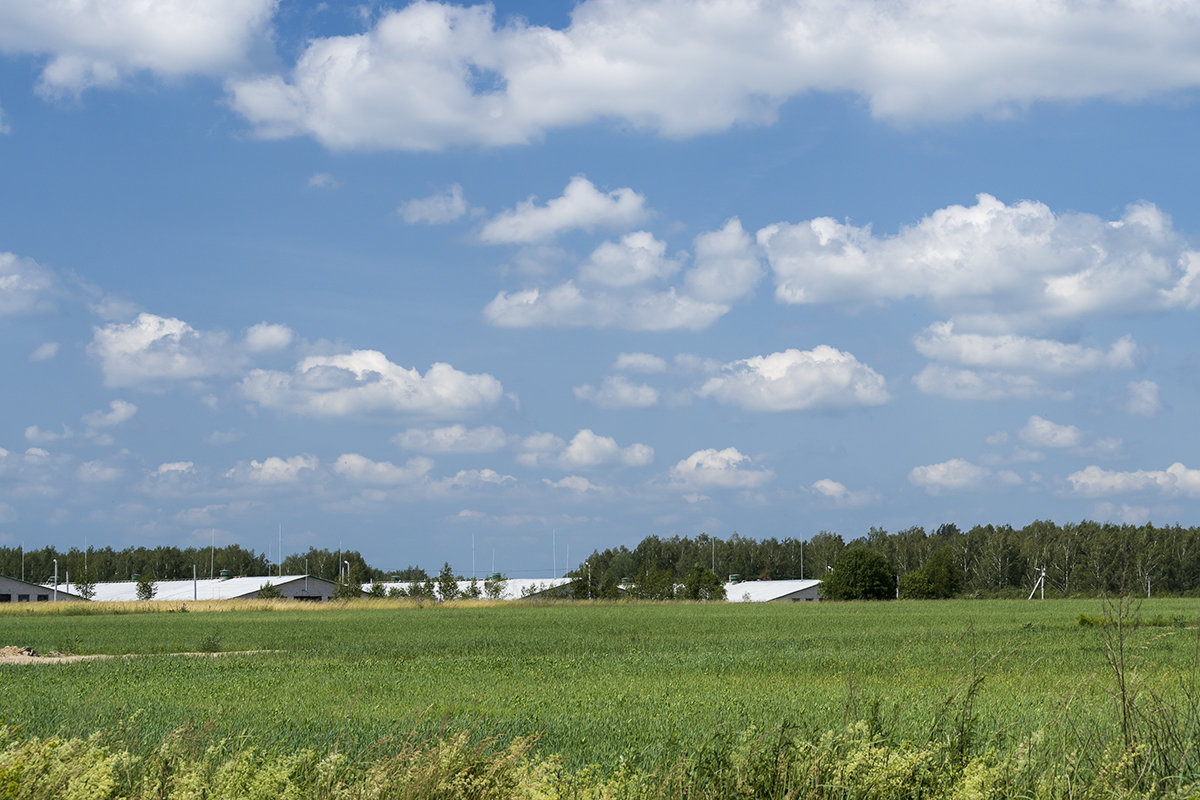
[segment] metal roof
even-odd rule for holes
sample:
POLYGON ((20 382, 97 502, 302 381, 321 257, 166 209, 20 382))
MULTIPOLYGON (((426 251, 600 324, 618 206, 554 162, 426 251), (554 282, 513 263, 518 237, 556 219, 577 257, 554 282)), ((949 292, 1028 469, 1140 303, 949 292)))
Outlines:
POLYGON ((745 581, 734 583, 725 583, 726 599, 735 602, 769 602, 820 585, 821 581, 814 579, 792 579, 785 580, 745 581))
MULTIPOLYGON (((504 590, 498 599, 508 600, 519 599, 528 595, 523 593, 528 592, 538 593, 545 590, 570 583, 571 578, 544 578, 540 579, 506 579, 506 584, 504 590)), ((409 582, 383 582, 385 591, 393 587, 403 588, 407 593, 413 584, 409 582)), ((464 592, 469 588, 471 581, 457 581, 459 594, 464 592)), ((485 579, 477 579, 478 587, 483 597, 485 579)), ((373 584, 367 583, 363 585, 363 591, 369 591, 373 584)), ((435 589, 437 582, 434 578, 435 589)))
MULTIPOLYGON (((214 600, 235 598, 255 594, 269 581, 274 587, 305 579, 305 575, 285 575, 281 576, 258 576, 223 579, 213 579, 154 581, 155 593, 152 600, 157 601, 214 600)), ((132 581, 95 583, 94 601, 110 602, 137 601, 137 581, 132 581)), ((58 584, 60 592, 66 589, 76 595, 79 591, 77 585, 58 584)), ((331 583, 310 575, 309 580, 331 583)))

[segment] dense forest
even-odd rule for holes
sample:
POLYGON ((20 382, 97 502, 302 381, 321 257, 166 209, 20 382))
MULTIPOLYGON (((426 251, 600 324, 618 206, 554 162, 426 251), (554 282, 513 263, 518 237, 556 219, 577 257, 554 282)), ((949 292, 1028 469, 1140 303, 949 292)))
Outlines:
POLYGON ((934 565, 950 571, 956 594, 991 596, 1028 594, 1044 568, 1047 595, 1066 596, 1125 591, 1182 594, 1200 591, 1200 528, 1117 525, 1087 521, 1062 525, 1038 520, 1020 529, 1009 526, 978 525, 965 532, 950 523, 929 532, 919 526, 892 533, 872 527, 865 536, 846 541, 841 535, 822 531, 805 540, 795 538, 752 540, 735 534, 725 540, 702 534, 694 538, 649 536, 634 548, 619 547, 593 553, 572 575, 591 582, 593 596, 609 596, 622 579, 644 586, 668 586, 682 583, 697 563, 724 577, 737 574, 742 579, 822 578, 845 551, 858 545, 882 554, 894 570, 903 595, 906 575, 916 575, 934 565))
MULTIPOLYGON (((935 564, 943 572, 950 570, 956 593, 992 596, 1028 594, 1044 566, 1048 596, 1090 595, 1126 590, 1159 594, 1185 594, 1200 591, 1200 528, 1119 525, 1086 521, 1061 525, 1038 520, 1023 527, 978 525, 965 532, 948 523, 931 532, 917 526, 893 533, 874 528, 854 540, 824 530, 804 540, 794 538, 753 540, 736 534, 724 539, 702 533, 695 537, 646 537, 633 550, 623 546, 594 553, 572 572, 580 596, 615 596, 620 581, 627 580, 655 594, 685 583, 698 564, 724 578, 736 574, 742 579, 821 578, 850 547, 863 546, 886 557, 904 594, 905 576, 915 576, 935 564)), ((57 558, 60 579, 82 577, 85 566, 91 581, 131 580, 134 575, 149 575, 155 580, 190 579, 195 571, 200 578, 228 570, 232 575, 309 574, 335 580, 348 562, 350 579, 358 583, 393 578, 422 581, 429 576, 419 566, 389 571, 369 565, 358 551, 310 550, 285 557, 282 565, 270 563, 265 555, 234 545, 212 548, 143 547, 115 550, 110 547, 79 550, 0 548, 0 573, 39 583, 51 581, 57 558)))
POLYGON ((181 548, 169 546, 127 548, 119 551, 109 547, 60 551, 52 547, 27 550, 9 547, 0 548, 0 574, 44 584, 53 579, 55 558, 57 562, 60 581, 69 573, 73 581, 83 578, 85 567, 88 579, 97 582, 132 580, 136 575, 147 576, 155 580, 192 579, 194 567, 197 578, 218 577, 224 569, 234 576, 253 576, 273 574, 298 575, 304 573, 336 581, 348 561, 351 581, 362 582, 386 578, 389 574, 368 565, 358 551, 333 551, 311 548, 305 553, 287 556, 281 565, 269 561, 266 555, 234 544, 220 547, 181 548))

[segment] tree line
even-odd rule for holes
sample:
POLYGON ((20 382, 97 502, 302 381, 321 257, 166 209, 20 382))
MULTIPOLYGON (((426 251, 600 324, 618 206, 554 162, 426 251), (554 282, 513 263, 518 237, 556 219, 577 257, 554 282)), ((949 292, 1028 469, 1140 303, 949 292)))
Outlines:
MULTIPOLYGON (((1063 524, 1039 520, 1019 528, 1006 525, 977 525, 964 532, 952 523, 927 531, 918 525, 893 533, 873 527, 864 535, 847 540, 841 534, 821 531, 808 538, 754 539, 735 534, 723 539, 702 533, 694 537, 646 537, 632 549, 622 546, 594 552, 572 572, 572 594, 579 597, 616 597, 623 582, 638 596, 711 596, 731 574, 744 579, 825 578, 847 551, 864 548, 883 556, 903 596, 945 596, 952 593, 997 596, 1027 594, 1045 568, 1046 593, 1059 596, 1086 595, 1127 590, 1180 595, 1200 591, 1200 527, 1111 524, 1087 521, 1063 524)), ((312 549, 285 557, 281 565, 270 562, 267 555, 233 544, 219 547, 146 547, 69 549, 0 547, 0 573, 38 583, 51 581, 57 558, 60 580, 120 581, 142 574, 157 580, 191 579, 195 567, 197 577, 218 577, 224 569, 236 576, 303 574, 358 584, 387 580, 428 581, 431 576, 419 566, 391 572, 369 565, 358 550, 312 549)))
POLYGON ((156 581, 192 579, 194 570, 197 578, 219 577, 224 571, 233 576, 254 576, 307 574, 333 581, 341 577, 360 583, 386 579, 390 574, 368 564, 359 551, 353 550, 334 551, 316 548, 284 558, 282 564, 272 562, 265 553, 259 553, 236 544, 217 547, 131 547, 119 550, 109 547, 71 548, 63 551, 51 546, 28 550, 18 547, 0 547, 0 574, 23 579, 33 583, 46 583, 54 578, 54 560, 58 561, 58 577, 63 582, 69 572, 72 581, 106 582, 132 580, 144 576, 156 581))
POLYGON ((977 525, 964 532, 955 524, 944 524, 931 531, 917 525, 894 533, 872 526, 865 535, 850 539, 824 530, 808 538, 753 539, 734 534, 725 540, 703 533, 695 537, 647 537, 632 549, 622 546, 594 552, 571 576, 587 575, 594 596, 614 596, 620 583, 665 588, 683 585, 698 565, 724 579, 736 574, 742 580, 769 579, 826 578, 845 553, 864 549, 882 556, 902 596, 932 597, 960 595, 1015 596, 1029 592, 1044 569, 1047 595, 1084 596, 1125 591, 1182 594, 1200 591, 1200 527, 1113 524, 1085 520, 1076 524, 1036 521, 1019 528, 1008 525, 977 525))

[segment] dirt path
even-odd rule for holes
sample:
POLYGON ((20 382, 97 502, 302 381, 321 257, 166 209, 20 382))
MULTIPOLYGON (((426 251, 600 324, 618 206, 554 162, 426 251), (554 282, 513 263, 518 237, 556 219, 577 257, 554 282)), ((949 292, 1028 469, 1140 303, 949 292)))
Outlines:
MULTIPOLYGON (((58 664, 100 659, 144 657, 151 654, 130 654, 116 655, 112 654, 72 655, 52 651, 44 654, 28 647, 6 646, 0 648, 0 665, 7 664, 58 664)), ((248 650, 246 651, 197 652, 168 653, 152 655, 162 655, 200 657, 217 657, 231 655, 244 655, 283 652, 276 650, 248 650)))

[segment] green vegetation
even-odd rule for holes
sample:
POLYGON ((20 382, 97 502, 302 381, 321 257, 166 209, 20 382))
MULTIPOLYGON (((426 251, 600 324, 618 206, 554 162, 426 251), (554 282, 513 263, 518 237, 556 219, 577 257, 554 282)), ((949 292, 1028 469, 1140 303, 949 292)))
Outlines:
POLYGON ((821 598, 831 600, 889 600, 895 596, 896 580, 892 565, 883 555, 864 546, 857 545, 848 549, 827 574, 821 588, 821 598))
MULTIPOLYGON (((978 597, 1025 597, 1045 567, 1047 597, 1095 597, 1132 590, 1139 594, 1180 595, 1200 592, 1200 527, 1104 524, 1088 521, 1061 525, 1039 520, 1017 529, 1007 525, 976 525, 965 531, 946 523, 929 532, 918 526, 892 533, 872 526, 864 535, 848 539, 837 533, 821 531, 806 537, 756 540, 735 534, 723 540, 703 533, 693 538, 648 536, 631 550, 623 546, 594 553, 570 573, 572 595, 579 599, 616 599, 623 579, 633 582, 632 593, 640 599, 670 599, 698 565, 724 578, 735 573, 743 579, 823 578, 851 548, 864 547, 885 557, 901 587, 901 597, 930 599, 965 594, 978 597)), ((276 575, 265 555, 233 545, 220 548, 94 548, 61 552, 49 547, 23 552, 18 548, 0 546, 0 574, 48 583, 54 558, 73 576, 82 576, 85 564, 93 581, 129 580, 133 574, 152 574, 161 580, 190 578, 196 566, 202 576, 227 570, 234 575, 276 575)), ((284 558, 281 574, 309 574, 335 581, 345 576, 353 584, 390 580, 415 584, 419 596, 431 599, 457 590, 449 581, 456 574, 447 562, 435 578, 417 565, 390 572, 371 566, 355 551, 310 550, 284 558)))
POLYGON ((1102 607, 1098 601, 969 601, 764 605, 710 603, 510 604, 464 601, 418 606, 412 601, 364 600, 317 607, 279 601, 247 601, 224 613, 173 613, 168 603, 155 613, 107 613, 100 603, 79 614, 28 606, 0 612, 0 643, 85 653, 143 653, 143 657, 36 666, 1 665, 0 797, 71 795, 48 787, 82 772, 122 788, 89 796, 158 796, 135 788, 154 780, 228 787, 207 797, 254 796, 292 775, 295 797, 358 797, 368 773, 399 796, 767 797, 1006 796, 1182 796, 1199 788, 1196 658, 1200 652, 1194 600, 1156 600, 1135 606, 1102 607), (494 775, 495 787, 455 793, 445 786, 494 775), (70 762, 38 772, 18 765, 51 760, 73 752, 70 762), (195 658, 170 653, 216 650, 266 652, 195 658), (453 765, 457 778, 437 772, 431 764, 453 765))

